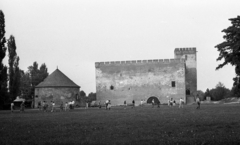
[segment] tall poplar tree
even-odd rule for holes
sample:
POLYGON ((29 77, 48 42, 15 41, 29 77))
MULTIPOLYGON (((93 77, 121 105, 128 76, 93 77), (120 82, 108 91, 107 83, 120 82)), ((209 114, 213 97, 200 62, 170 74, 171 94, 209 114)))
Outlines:
POLYGON ((225 33, 226 34, 222 37, 226 40, 216 46, 214 46, 218 49, 219 53, 219 58, 218 56, 217 61, 224 60, 223 63, 219 64, 217 68, 216 68, 217 70, 223 67, 228 64, 235 66, 235 72, 236 76, 233 79, 234 82, 233 85, 234 92, 239 98, 240 94, 240 16, 238 16, 235 18, 228 19, 230 20, 232 25, 225 29, 221 31, 225 33))
POLYGON ((19 57, 17 56, 16 49, 16 45, 14 36, 11 35, 7 42, 9 58, 9 90, 10 100, 13 101, 20 93, 20 80, 21 74, 20 76, 19 61, 19 57))
POLYGON ((0 9, 0 108, 2 108, 4 103, 5 102, 6 102, 8 97, 6 96, 8 95, 7 88, 7 67, 2 63, 4 62, 2 62, 5 57, 6 53, 6 49, 5 45, 6 41, 4 34, 5 36, 5 21, 4 14, 0 9))

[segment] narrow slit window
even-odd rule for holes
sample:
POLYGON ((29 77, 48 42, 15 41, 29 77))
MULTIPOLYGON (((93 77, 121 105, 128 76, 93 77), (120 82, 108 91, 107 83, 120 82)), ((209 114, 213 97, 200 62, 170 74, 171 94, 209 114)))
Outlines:
POLYGON ((176 85, 175 81, 172 81, 172 87, 175 87, 176 85))

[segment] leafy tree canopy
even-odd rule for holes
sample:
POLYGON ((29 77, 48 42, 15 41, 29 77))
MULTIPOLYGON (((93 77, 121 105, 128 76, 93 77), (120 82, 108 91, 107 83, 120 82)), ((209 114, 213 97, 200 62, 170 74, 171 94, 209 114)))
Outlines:
POLYGON ((235 66, 235 70, 236 76, 237 77, 233 78, 234 82, 233 85, 235 88, 235 93, 240 94, 240 16, 238 16, 235 18, 228 19, 230 20, 232 25, 226 29, 225 29, 221 31, 225 33, 226 34, 222 37, 226 40, 216 46, 214 46, 218 49, 219 53, 219 58, 218 56, 217 61, 219 61, 223 60, 223 63, 219 64, 216 69, 218 70, 228 64, 235 66))

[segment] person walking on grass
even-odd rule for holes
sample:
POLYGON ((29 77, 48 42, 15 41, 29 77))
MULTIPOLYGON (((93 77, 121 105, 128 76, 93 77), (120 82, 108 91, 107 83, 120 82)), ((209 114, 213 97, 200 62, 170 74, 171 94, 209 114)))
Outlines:
POLYGON ((60 111, 63 111, 63 102, 61 102, 60 107, 60 111))
POLYGON ((157 101, 158 108, 160 108, 160 101, 157 101))
POLYGON ((108 108, 108 106, 109 100, 106 100, 105 105, 106 107, 106 111, 108 108))
POLYGON ((24 105, 25 102, 23 100, 20 106, 20 111, 23 112, 24 112, 25 108, 25 103, 24 105))
POLYGON ((195 109, 200 109, 200 100, 198 96, 196 100, 197 104, 197 108, 195 109))
POLYGON ((100 110, 101 108, 101 101, 99 101, 99 105, 98 106, 100 110))
POLYGON ((14 110, 14 103, 12 101, 11 106, 11 112, 15 111, 14 110))
POLYGON ((127 107, 127 104, 125 99, 124 104, 124 109, 128 108, 127 107))
POLYGON ((143 104, 143 100, 141 100, 140 105, 142 108, 143 104))
POLYGON ((65 111, 67 111, 68 106, 68 102, 65 102, 65 111))
POLYGON ((152 101, 152 108, 154 108, 154 103, 155 103, 153 98, 152 101))
POLYGON ((109 111, 111 108, 111 102, 112 101, 108 100, 108 104, 107 107, 109 111))
POLYGON ((179 101, 179 108, 181 108, 182 107, 183 109, 183 105, 184 101, 181 97, 179 101))
POLYGON ((136 107, 135 106, 135 100, 133 100, 132 103, 132 108, 136 107))
POLYGON ((55 103, 56 102, 52 101, 52 108, 51 112, 54 112, 55 107, 55 103))

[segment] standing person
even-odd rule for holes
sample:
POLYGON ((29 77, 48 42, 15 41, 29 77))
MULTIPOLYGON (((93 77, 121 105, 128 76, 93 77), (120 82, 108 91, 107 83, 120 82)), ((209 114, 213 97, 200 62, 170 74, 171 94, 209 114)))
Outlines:
POLYGON ((126 109, 127 105, 126 100, 124 102, 124 109, 126 109))
POLYGON ((55 103, 56 102, 52 101, 52 108, 51 112, 54 112, 55 107, 55 103))
POLYGON ((75 101, 73 99, 72 104, 72 109, 74 109, 74 107, 75 101))
POLYGON ((183 109, 183 105, 184 101, 181 97, 179 103, 179 108, 181 108, 182 107, 183 109))
POLYGON ((171 98, 170 103, 170 107, 174 106, 173 105, 173 98, 171 98))
POLYGON ((155 105, 154 99, 152 99, 152 108, 154 108, 154 103, 155 105))
POLYGON ((38 103, 38 109, 41 110, 42 109, 41 102, 40 100, 38 103))
POLYGON ((65 111, 67 111, 68 106, 68 102, 65 102, 65 111))
POLYGON ((42 110, 43 110, 44 113, 46 110, 46 104, 44 100, 42 104, 43 108, 42 110))
POLYGON ((140 105, 143 106, 143 100, 141 100, 140 105))
POLYGON ((101 108, 101 101, 99 101, 99 106, 98 104, 100 110, 101 108))
POLYGON ((61 102, 60 107, 60 111, 63 111, 63 102, 61 102))
POLYGON ((14 110, 14 103, 12 101, 11 106, 11 112, 15 111, 14 110))
POLYGON ((196 109, 200 109, 200 100, 198 96, 196 100, 198 106, 197 107, 196 109))
POLYGON ((111 102, 112 101, 108 100, 108 104, 107 107, 109 111, 111 108, 111 102))
POLYGON ((25 106, 24 102, 25 103, 23 100, 20 106, 20 111, 23 112, 24 112, 25 106))
POLYGON ((173 101, 173 106, 177 105, 176 104, 176 101, 174 99, 173 101))
POLYGON ((132 104, 132 108, 135 107, 135 101, 133 99, 132 104))
POLYGON ((107 111, 108 107, 109 100, 106 100, 105 105, 106 105, 106 109, 107 111))
POLYGON ((157 102, 158 108, 160 108, 160 101, 157 102))

